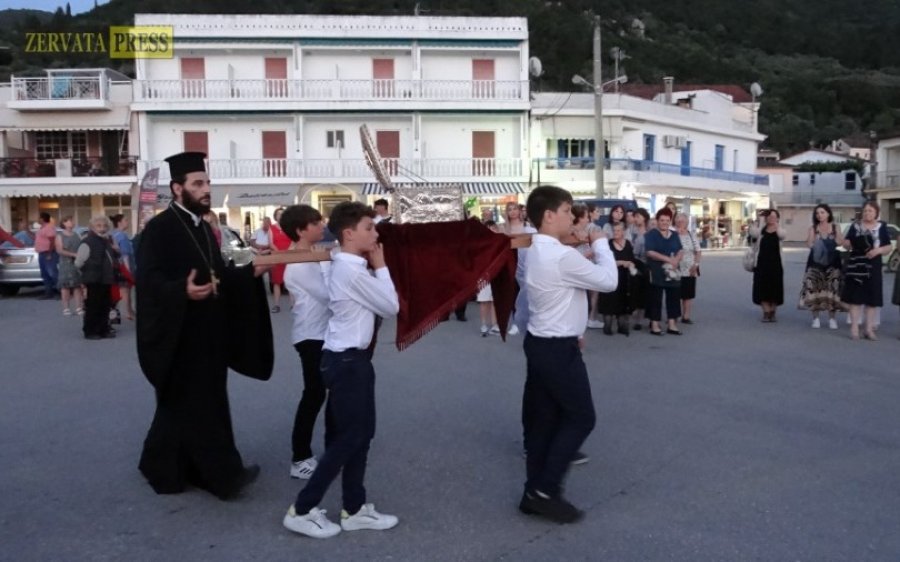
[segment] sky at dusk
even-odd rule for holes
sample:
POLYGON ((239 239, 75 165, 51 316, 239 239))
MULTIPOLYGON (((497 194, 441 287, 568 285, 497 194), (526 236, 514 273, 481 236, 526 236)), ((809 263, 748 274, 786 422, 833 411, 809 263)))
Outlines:
MULTIPOLYGON (((0 9, 35 9, 53 12, 59 7, 65 8, 66 1, 54 0, 0 0, 0 9)), ((94 5, 94 0, 68 0, 73 15, 91 10, 94 5)), ((105 3, 109 0, 97 0, 98 5, 105 3)))

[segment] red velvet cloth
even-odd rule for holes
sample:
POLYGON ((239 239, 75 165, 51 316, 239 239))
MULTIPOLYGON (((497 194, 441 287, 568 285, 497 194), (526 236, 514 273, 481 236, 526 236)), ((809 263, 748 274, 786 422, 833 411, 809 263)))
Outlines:
POLYGON ((515 282, 516 254, 510 247, 510 237, 492 231, 475 219, 462 221, 399 225, 383 222, 378 224, 379 240, 384 246, 386 262, 398 293, 400 306, 397 321, 396 347, 401 351, 423 336, 460 305, 466 303, 486 282, 491 284, 498 324, 504 339, 515 300, 515 282))

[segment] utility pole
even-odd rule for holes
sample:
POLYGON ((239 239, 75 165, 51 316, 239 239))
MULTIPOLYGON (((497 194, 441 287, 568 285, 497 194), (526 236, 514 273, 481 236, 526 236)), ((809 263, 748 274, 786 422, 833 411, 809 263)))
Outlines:
POLYGON ((594 23, 593 46, 593 73, 595 100, 594 106, 595 118, 595 193, 598 198, 605 198, 604 178, 605 156, 605 145, 603 133, 602 108, 602 59, 600 17, 596 16, 594 23))

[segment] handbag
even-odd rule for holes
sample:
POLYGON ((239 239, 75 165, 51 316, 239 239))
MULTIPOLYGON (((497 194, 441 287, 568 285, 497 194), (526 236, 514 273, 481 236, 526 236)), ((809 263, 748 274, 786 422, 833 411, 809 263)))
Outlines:
POLYGON ((743 257, 743 262, 742 260, 743 268, 748 272, 752 272, 755 270, 757 262, 759 249, 759 243, 761 236, 761 232, 760 235, 746 251, 743 257))

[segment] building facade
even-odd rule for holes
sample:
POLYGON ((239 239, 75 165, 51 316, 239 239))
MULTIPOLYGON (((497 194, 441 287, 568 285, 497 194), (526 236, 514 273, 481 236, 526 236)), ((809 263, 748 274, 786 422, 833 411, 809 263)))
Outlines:
POLYGON ((893 136, 879 140, 876 152, 876 160, 877 164, 875 188, 872 194, 877 200, 881 208, 882 219, 892 224, 900 224, 900 136, 893 136))
POLYGON ((173 25, 175 41, 174 58, 137 61, 133 108, 140 125, 141 172, 159 166, 163 184, 169 179, 162 158, 181 150, 198 150, 208 153, 215 207, 227 213, 230 225, 252 228, 275 207, 301 201, 317 207, 325 214, 339 201, 357 199, 371 200, 383 194, 365 163, 359 128, 367 125, 393 183, 460 183, 469 195, 487 203, 521 193, 527 176, 529 91, 527 21, 523 18, 402 17, 271 15, 195 15, 137 14, 135 25, 173 25))
MULTIPOLYGON (((733 102, 730 96, 710 90, 699 90, 647 99, 621 93, 604 93, 602 123, 605 148, 604 192, 613 198, 633 198, 653 212, 671 199, 694 218, 699 227, 709 226, 713 244, 732 244, 738 237, 741 225, 760 204, 767 204, 769 190, 768 177, 755 174, 757 144, 766 137, 757 133, 754 119, 755 109, 733 102)), ((534 98, 531 125, 532 182, 557 184, 584 198, 595 195, 594 95, 581 93, 539 93, 534 98)))
POLYGON ((40 212, 47 212, 57 220, 70 214, 77 224, 86 226, 91 214, 110 214, 130 211, 132 190, 136 179, 136 157, 134 152, 137 120, 131 115, 132 85, 128 77, 107 69, 54 69, 39 77, 12 77, 9 83, 0 85, 0 224, 12 228, 19 220, 34 221, 40 212))

